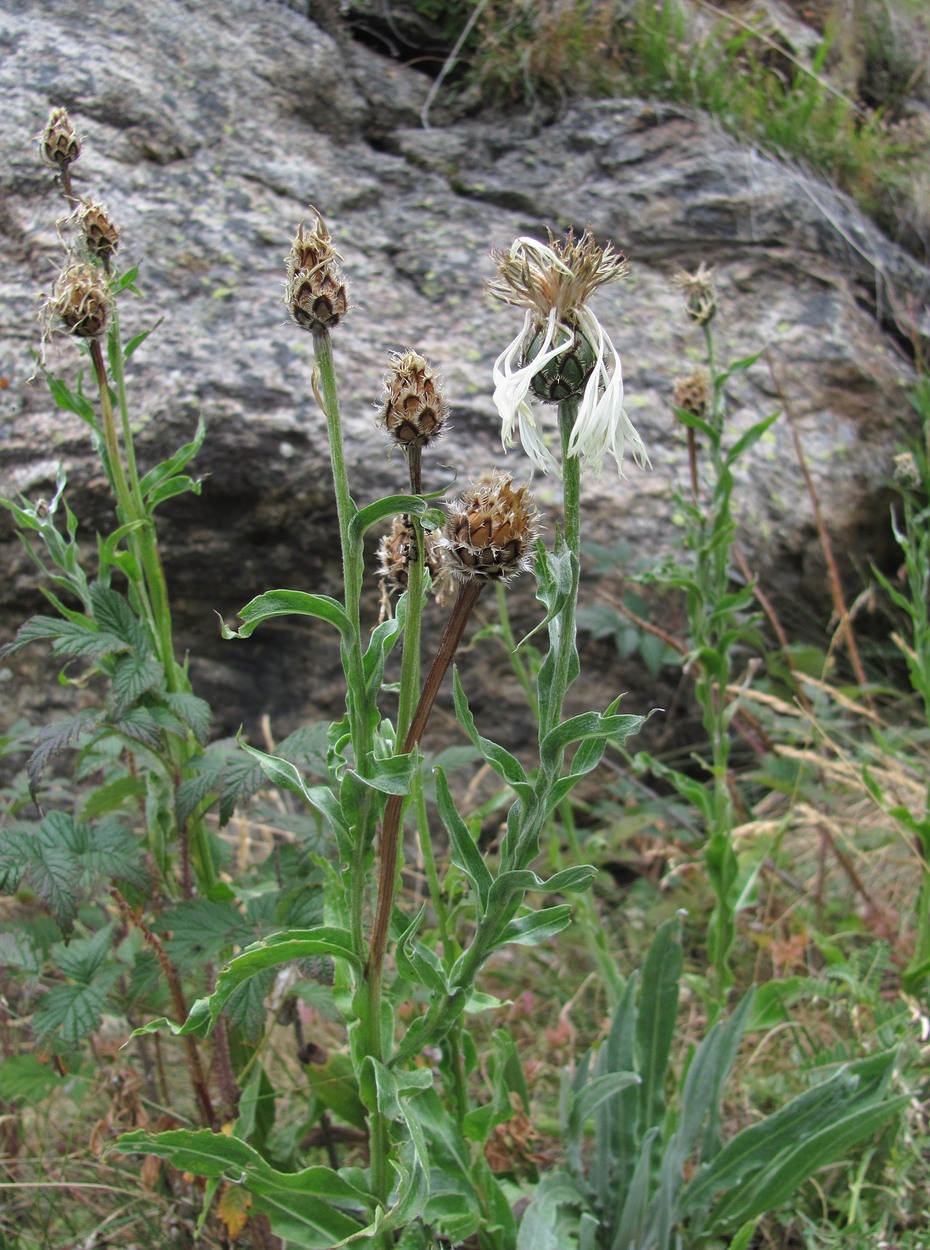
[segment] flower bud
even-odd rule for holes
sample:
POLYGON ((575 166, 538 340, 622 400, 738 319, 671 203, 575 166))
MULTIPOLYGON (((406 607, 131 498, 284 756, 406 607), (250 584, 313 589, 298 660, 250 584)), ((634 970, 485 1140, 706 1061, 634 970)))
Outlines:
POLYGON ((495 471, 482 477, 450 507, 443 545, 449 556, 454 576, 460 580, 480 579, 508 581, 530 566, 532 559, 532 550, 539 528, 538 513, 527 486, 514 486, 510 475, 495 471))
POLYGON ((311 206, 317 220, 312 230, 305 232, 304 223, 300 224, 287 261, 287 274, 285 301, 295 322, 310 331, 335 327, 348 310, 347 296, 343 277, 336 263, 340 256, 332 246, 330 233, 321 215, 311 206))
POLYGON ((117 250, 119 243, 119 230, 113 221, 104 205, 96 201, 84 200, 77 211, 77 223, 89 252, 92 256, 106 264, 117 250))
POLYGON ((703 368, 699 368, 690 374, 675 381, 673 392, 673 402, 675 406, 698 418, 705 419, 710 413, 712 405, 712 386, 709 371, 703 368))
POLYGON ((713 282, 713 269, 702 262, 693 274, 680 269, 673 279, 674 284, 682 292, 688 317, 698 325, 704 325, 710 322, 716 313, 716 294, 713 282))
MULTIPOLYGON (((530 388, 535 396, 544 402, 559 403, 570 398, 581 397, 597 362, 597 351, 582 332, 575 324, 572 343, 559 355, 545 364, 531 377, 530 388)), ((523 364, 528 365, 537 358, 543 349, 546 331, 545 324, 536 324, 525 342, 523 353, 523 364)))
POLYGON ((81 145, 66 108, 53 108, 39 142, 39 152, 43 161, 52 168, 60 171, 79 158, 81 145))
POLYGON ((409 351, 395 356, 391 363, 391 369, 384 381, 384 400, 379 420, 398 444, 405 448, 413 446, 424 447, 438 438, 448 415, 448 406, 443 397, 439 379, 430 369, 427 361, 416 353, 409 351))
POLYGON ((90 339, 98 338, 104 334, 112 307, 113 301, 108 285, 98 270, 91 265, 77 264, 69 267, 60 276, 49 304, 49 311, 61 321, 66 331, 78 337, 90 339))
POLYGON ((893 475, 896 485, 903 490, 918 490, 921 485, 921 478, 920 471, 913 453, 909 452, 904 452, 894 455, 894 471, 893 475))

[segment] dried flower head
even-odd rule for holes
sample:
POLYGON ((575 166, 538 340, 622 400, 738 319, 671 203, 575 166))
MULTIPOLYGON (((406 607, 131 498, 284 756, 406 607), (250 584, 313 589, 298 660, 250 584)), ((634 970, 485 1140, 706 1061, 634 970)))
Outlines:
MULTIPOLYGON (((388 604, 392 596, 406 589, 409 581, 409 568, 417 550, 416 533, 406 517, 398 517, 393 520, 391 532, 383 535, 378 548, 378 572, 381 585, 383 604, 388 604)), ((433 594, 441 605, 448 599, 450 588, 450 574, 443 556, 443 550, 440 537, 431 531, 424 531, 425 561, 431 577, 433 594)))
POLYGON ((104 335, 113 303, 112 296, 103 275, 94 266, 86 264, 75 264, 66 269, 60 276, 48 306, 50 313, 60 320, 67 332, 81 338, 94 339, 104 335))
POLYGON ((119 246, 119 230, 113 221, 105 205, 97 201, 83 200, 77 210, 76 219, 86 246, 91 255, 107 264, 119 246))
POLYGON ((448 519, 442 544, 448 554, 453 574, 458 580, 499 580, 507 582, 531 566, 533 545, 539 530, 539 516, 528 487, 514 485, 511 475, 495 471, 480 478, 448 510, 448 519))
POLYGON ((402 447, 425 447, 440 435, 448 414, 448 406, 443 397, 440 380, 423 357, 411 351, 393 356, 390 369, 384 380, 384 397, 379 419, 394 440, 402 447))
POLYGON ((62 171, 80 156, 81 144, 68 113, 66 109, 60 107, 52 109, 39 142, 39 153, 42 160, 51 168, 62 171))
POLYGON ((894 471, 893 475, 895 483, 904 490, 918 490, 921 485, 921 477, 919 467, 912 452, 904 452, 894 455, 894 471))
POLYGON ((304 222, 300 224, 287 260, 287 274, 285 300, 294 321, 304 328, 312 331, 336 326, 348 309, 345 282, 336 262, 341 258, 332 245, 331 235, 320 213, 312 205, 310 209, 317 221, 311 230, 305 231, 304 222))
POLYGON ((688 375, 676 380, 673 390, 673 402, 675 406, 696 417, 704 419, 709 415, 712 405, 712 385, 710 373, 706 368, 698 368, 688 375))
POLYGON ((687 316, 698 325, 709 324, 716 312, 716 293, 713 283, 713 269, 702 262, 693 274, 683 270, 678 270, 671 281, 682 293, 685 301, 687 316))
POLYGON ((548 246, 528 237, 518 238, 507 252, 497 255, 498 275, 488 284, 490 292, 505 302, 526 309, 522 329, 494 364, 495 402, 502 419, 502 442, 507 449, 519 439, 530 458, 544 472, 557 467, 529 401, 530 392, 542 401, 557 403, 577 397, 579 401, 568 452, 583 458, 598 474, 608 453, 614 457, 620 472, 627 443, 640 464, 649 463, 645 448, 623 409, 623 382, 619 355, 586 301, 602 286, 627 274, 627 260, 609 245, 601 248, 587 230, 577 242, 570 232, 563 242, 550 237, 548 246))

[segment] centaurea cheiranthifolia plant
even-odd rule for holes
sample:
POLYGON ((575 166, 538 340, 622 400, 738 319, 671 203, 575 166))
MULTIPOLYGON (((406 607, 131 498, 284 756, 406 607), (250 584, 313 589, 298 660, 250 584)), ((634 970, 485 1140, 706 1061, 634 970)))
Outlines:
MULTIPOLYGON (((595 870, 578 862, 544 879, 533 868, 547 821, 579 780, 596 767, 609 743, 623 744, 644 718, 617 714, 618 697, 605 709, 563 718, 565 696, 578 671, 574 616, 578 591, 579 456, 598 466, 607 450, 620 457, 622 439, 641 443, 625 428, 604 332, 583 305, 584 297, 623 266, 586 236, 581 244, 534 252, 554 257, 555 284, 579 268, 558 299, 553 335, 579 334, 574 383, 559 400, 564 430, 565 528, 553 553, 538 540, 538 514, 528 488, 499 470, 481 476, 441 513, 421 491, 421 455, 445 425, 447 403, 431 366, 413 351, 396 355, 386 380, 379 421, 406 459, 411 491, 359 506, 347 478, 331 334, 350 307, 332 239, 321 215, 314 210, 315 225, 299 230, 288 260, 286 297, 294 322, 312 334, 315 362, 312 386, 326 419, 344 571, 343 598, 280 589, 260 596, 241 611, 243 626, 225 636, 245 638, 264 620, 290 612, 314 617, 338 630, 346 685, 346 715, 330 732, 331 772, 325 784, 311 786, 290 762, 247 747, 270 778, 300 796, 330 831, 335 849, 326 884, 326 923, 310 929, 283 931, 242 952, 220 972, 214 993, 194 1008, 183 1032, 209 1032, 234 990, 260 972, 297 959, 323 955, 335 961, 335 999, 343 1013, 356 1093, 368 1116, 368 1166, 313 1166, 282 1178, 244 1137, 200 1133, 130 1134, 122 1147, 150 1151, 218 1176, 232 1168, 279 1233, 303 1246, 330 1247, 348 1242, 386 1250, 402 1229, 412 1247, 437 1236, 459 1244, 474 1234, 483 1250, 514 1250, 517 1224, 507 1196, 488 1165, 483 1141, 512 1111, 514 1056, 499 1065, 494 1099, 484 1105, 474 1086, 475 1048, 467 1038, 466 1013, 489 1008, 476 983, 484 963, 505 944, 533 945, 557 935, 570 922, 571 907, 560 897, 587 889, 595 870), (480 594, 489 585, 503 586, 533 566, 550 646, 537 674, 538 758, 531 769, 479 731, 457 672, 453 680, 456 716, 474 748, 513 796, 499 847, 485 853, 455 801, 443 769, 435 766, 436 805, 448 840, 448 859, 441 864, 423 797, 421 767, 431 708, 480 594), (365 532, 390 518, 392 530, 380 549, 380 573, 403 593, 368 636, 361 623, 365 532), (440 557, 457 590, 448 622, 421 684, 419 619, 427 581, 440 557), (414 815, 429 883, 431 909, 410 903, 402 887, 403 821, 408 808, 414 815), (396 719, 384 715, 383 675, 388 653, 397 642, 402 649, 396 719), (573 442, 578 408, 588 391, 594 396, 573 442)), ((553 367, 552 342, 544 334, 543 368, 553 367)))

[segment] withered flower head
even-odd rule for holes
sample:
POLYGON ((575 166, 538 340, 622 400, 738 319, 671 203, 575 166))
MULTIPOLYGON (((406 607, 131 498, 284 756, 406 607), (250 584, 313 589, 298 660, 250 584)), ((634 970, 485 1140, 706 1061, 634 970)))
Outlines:
POLYGON ((284 298, 293 319, 300 326, 311 331, 335 327, 348 310, 345 282, 336 262, 341 259, 332 245, 331 235, 320 213, 312 205, 310 211, 315 215, 316 221, 312 229, 305 232, 304 222, 300 224, 287 260, 287 278, 284 298))
POLYGON ((921 485, 921 477, 919 468, 913 453, 909 452, 897 453, 893 458, 894 470, 893 476, 896 484, 903 490, 917 490, 921 485))
POLYGON ((709 415, 712 405, 712 385, 709 371, 705 368, 698 368, 688 375, 676 380, 673 391, 673 402, 677 407, 694 416, 703 419, 709 415))
POLYGON ((77 210, 77 224, 83 236, 87 248, 91 255, 105 263, 109 261, 119 246, 119 230, 113 221, 105 205, 97 201, 83 200, 77 210))
MULTIPOLYGON (((382 602, 390 601, 391 596, 406 589, 409 581, 409 567, 417 552, 416 532, 403 516, 393 520, 391 532, 383 535, 378 546, 378 572, 382 589, 382 602)), ((440 537, 431 531, 423 531, 426 565, 430 573, 434 596, 441 605, 448 597, 450 575, 445 562, 440 537)))
POLYGON ((50 313, 61 321, 66 331, 80 338, 92 339, 101 337, 106 329, 113 302, 107 283, 101 274, 93 265, 75 264, 66 269, 60 276, 48 306, 50 313))
POLYGON ((508 251, 497 255, 498 275, 487 285, 495 297, 525 310, 523 327, 494 365, 495 402, 502 420, 502 443, 508 449, 519 438, 531 459, 543 471, 558 467, 545 442, 528 398, 531 393, 545 402, 560 403, 571 398, 579 398, 569 449, 571 455, 582 456, 598 474, 608 453, 614 457, 620 471, 627 442, 639 464, 649 462, 642 442, 623 409, 623 385, 620 357, 600 323, 585 303, 600 287, 626 275, 627 260, 609 245, 601 248, 587 230, 577 242, 570 232, 563 242, 550 237, 548 246, 528 237, 517 238, 508 251))
POLYGON ((68 113, 66 109, 60 107, 52 109, 39 142, 39 152, 42 160, 50 167, 61 171, 80 157, 81 144, 68 113))
POLYGON ((693 273, 682 270, 677 271, 672 280, 674 285, 681 291, 685 301, 687 316, 698 325, 709 324, 716 312, 716 294, 713 282, 714 269, 701 262, 697 270, 693 273))
POLYGON ((449 556, 453 574, 459 581, 472 579, 509 581, 532 564, 532 549, 539 530, 539 516, 528 487, 514 485, 511 475, 495 471, 479 478, 459 500, 450 505, 442 544, 449 556))
POLYGON ((378 420, 401 447, 424 447, 438 438, 448 415, 448 406, 442 395, 441 382, 423 357, 411 351, 393 356, 390 369, 384 380, 384 400, 378 420))

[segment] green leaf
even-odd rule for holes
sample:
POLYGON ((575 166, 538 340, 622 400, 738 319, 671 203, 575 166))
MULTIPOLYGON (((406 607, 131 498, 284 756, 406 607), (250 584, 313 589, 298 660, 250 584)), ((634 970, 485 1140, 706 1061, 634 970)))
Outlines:
POLYGON ((911 1101, 909 1094, 882 1100, 873 1098, 861 1106, 854 1106, 843 1114, 832 1116, 826 1126, 817 1131, 812 1123, 809 1133, 791 1149, 764 1165, 748 1183, 730 1191, 712 1212, 708 1222, 708 1231, 732 1227, 777 1209, 787 1202, 800 1186, 819 1169, 842 1158, 846 1151, 863 1139, 872 1135, 911 1101))
POLYGON ((589 1204, 588 1197, 572 1178, 565 1173, 556 1170, 545 1174, 533 1192, 532 1199, 521 1220, 515 1250, 564 1250, 570 1243, 561 1219, 565 1208, 575 1211, 586 1209, 589 1204))
POLYGON ((438 810, 450 840, 452 862, 469 880, 477 893, 479 916, 486 912, 489 894, 492 887, 492 876, 469 830, 462 820, 452 799, 443 769, 436 767, 435 772, 438 810))
POLYGON ((383 498, 374 502, 359 510, 352 518, 349 528, 350 542, 360 543, 368 529, 389 517, 405 514, 417 516, 428 529, 434 529, 443 525, 446 515, 437 509, 430 507, 429 500, 440 498, 446 493, 444 489, 424 496, 406 495, 397 495, 383 498))
POLYGON ((209 1031, 236 987, 257 973, 293 961, 318 956, 327 956, 344 959, 361 972, 361 963, 354 949, 350 933, 346 930, 332 926, 320 926, 307 930, 290 930, 269 936, 249 946, 220 972, 213 994, 196 1002, 181 1032, 205 1035, 209 1031))
POLYGON ((44 376, 50 392, 54 401, 58 407, 79 416, 96 432, 97 422, 93 406, 80 391, 76 392, 72 391, 64 381, 45 371, 44 376))
POLYGON ((222 635, 225 639, 243 639, 249 637, 260 624, 276 617, 290 615, 304 615, 323 620, 335 626, 343 637, 351 636, 351 626, 342 605, 330 597, 289 590, 274 590, 261 595, 251 601, 238 613, 244 624, 236 631, 223 624, 222 635))
POLYGON ((162 913, 154 926, 157 932, 170 935, 164 944, 169 957, 182 968, 194 968, 214 960, 236 943, 247 941, 255 932, 247 926, 241 913, 234 907, 204 898, 181 901, 162 913))
POLYGON ((365 1129, 367 1125, 367 1112, 359 1096, 358 1085, 351 1058, 336 1051, 330 1051, 322 1064, 311 1062, 303 1068, 310 1089, 321 1107, 330 1111, 341 1120, 359 1129, 365 1129))
POLYGON ((136 279, 138 275, 138 266, 132 266, 128 270, 121 274, 115 276, 111 279, 110 288, 112 294, 116 295, 127 289, 132 290, 136 279))
POLYGON ((127 599, 114 589, 97 582, 90 587, 90 592, 94 618, 101 630, 114 635, 134 650, 145 653, 148 649, 146 628, 135 614, 127 599))
POLYGON ((98 728, 102 713, 93 709, 84 709, 74 715, 42 727, 36 731, 33 741, 35 745, 27 764, 27 771, 31 793, 35 796, 45 769, 53 758, 64 748, 78 746, 82 738, 98 728))
POLYGON ((0 1061, 0 1099, 7 1101, 22 1101, 31 1106, 38 1104, 63 1086, 67 1078, 59 1075, 52 1065, 42 1061, 32 1054, 12 1054, 0 1061))
POLYGON ((337 1171, 324 1167, 311 1167, 295 1173, 282 1173, 272 1168, 255 1149, 240 1139, 204 1130, 178 1130, 157 1134, 139 1130, 124 1135, 117 1141, 117 1148, 124 1153, 145 1153, 168 1159, 178 1169, 209 1178, 223 1178, 242 1185, 253 1195, 256 1209, 269 1214, 274 1232, 296 1246, 314 1250, 326 1250, 361 1231, 362 1225, 334 1203, 356 1209, 370 1202, 369 1195, 348 1181, 337 1171))
POLYGON ((414 985, 421 985, 433 992, 444 994, 448 992, 448 984, 439 960, 433 951, 415 940, 415 935, 424 917, 426 908, 423 904, 395 945, 395 958, 399 974, 414 985))
POLYGON ((124 360, 128 360, 137 349, 162 322, 165 319, 161 316, 156 323, 148 329, 139 333, 130 340, 125 346, 123 350, 124 360))
POLYGON ((533 790, 519 761, 504 748, 479 734, 458 674, 458 668, 453 667, 453 687, 456 716, 482 757, 513 790, 518 796, 525 811, 533 797, 533 790))
POLYGON ((755 1173, 762 1177, 761 1186, 765 1187, 778 1175, 794 1174, 793 1166, 781 1174, 782 1165, 789 1159, 794 1159, 799 1142, 805 1151, 804 1158, 817 1159, 824 1155, 822 1162, 815 1162, 807 1174, 843 1153, 847 1145, 841 1144, 835 1154, 830 1154, 830 1140, 839 1142, 842 1123, 852 1107, 855 1115, 860 1077, 842 1067, 829 1079, 799 1095, 765 1119, 743 1130, 717 1153, 711 1162, 698 1171, 682 1195, 683 1209, 693 1209, 707 1204, 714 1194, 723 1191, 729 1195, 715 1208, 714 1221, 741 1222, 762 1211, 753 1211, 749 1194, 758 1192, 759 1184, 749 1180, 755 1173), (736 1207, 736 1194, 747 1194, 746 1204, 736 1207), (821 1130, 825 1130, 827 1140, 822 1140, 821 1130))
POLYGON ((193 439, 184 445, 173 455, 153 468, 141 479, 140 488, 143 498, 147 500, 154 490, 182 471, 195 457, 203 444, 206 428, 202 415, 198 420, 196 431, 193 439))
POLYGON ((398 1127, 396 1131, 401 1140, 393 1159, 397 1182, 393 1204, 386 1214, 370 1226, 370 1232, 386 1232, 403 1227, 422 1211, 429 1194, 429 1156, 424 1135, 416 1114, 407 1114, 407 1097, 433 1084, 430 1071, 421 1070, 399 1073, 388 1069, 376 1060, 367 1057, 362 1068, 360 1082, 363 1101, 373 1110, 374 1106, 398 1127))
POLYGON ((568 1119, 568 1133, 573 1136, 580 1137, 585 1123, 597 1110, 600 1106, 631 1086, 641 1084, 641 1078, 634 1072, 607 1072, 589 1079, 580 1091, 572 1097, 568 1119))
POLYGON ((129 654, 120 659, 113 670, 112 683, 113 713, 117 717, 122 716, 147 692, 164 683, 164 670, 162 664, 152 655, 129 654))
POLYGON ((208 736, 212 714, 210 706, 207 701, 188 692, 169 692, 164 695, 165 702, 170 709, 191 731, 199 743, 204 744, 208 736))
POLYGON ((97 788, 89 793, 81 809, 82 819, 89 820, 116 811, 123 807, 127 800, 137 800, 146 794, 146 784, 144 778, 127 773, 97 788))
POLYGON ((409 794, 421 758, 415 749, 411 753, 377 758, 370 752, 368 757, 370 772, 365 776, 353 770, 353 776, 363 785, 383 793, 401 796, 409 794))
POLYGON ((544 768, 551 770, 555 768, 565 749, 572 743, 587 740, 611 741, 621 746, 634 734, 640 730, 648 717, 635 715, 615 715, 610 712, 604 715, 594 712, 589 712, 574 716, 558 725, 544 736, 540 749, 540 757, 544 768))
MULTIPOLYGON (((67 1047, 77 1046, 100 1026, 104 1007, 110 986, 101 980, 88 985, 67 984, 55 986, 44 997, 33 1017, 33 1027, 38 1038, 42 1038, 54 1032, 67 1047)), ((111 971, 118 976, 118 968, 111 971)))
POLYGON ((638 1070, 642 1078, 640 1093, 641 1125, 643 1129, 662 1124, 666 1109, 665 1086, 671 1048, 676 1026, 680 979, 683 961, 680 937, 680 922, 677 915, 661 925, 650 945, 643 968, 636 1036, 639 1055, 638 1070))
POLYGON ((565 904, 533 911, 508 923, 490 949, 497 949, 504 944, 511 943, 530 946, 537 945, 565 929, 571 922, 571 907, 565 904))
POLYGON ((58 970, 71 981, 84 985, 91 984, 110 952, 114 926, 109 924, 90 937, 74 939, 67 943, 59 943, 52 947, 51 957, 58 970))
POLYGON ((731 466, 748 450, 757 442, 777 419, 780 414, 777 412, 756 423, 739 438, 726 455, 726 465, 731 466))
MULTIPOLYGON (((326 786, 306 786, 298 769, 289 761, 277 756, 267 754, 240 740, 240 745, 247 754, 257 761, 264 775, 275 784, 302 798, 311 808, 322 816, 337 835, 348 845, 350 836, 342 817, 340 806, 333 792, 326 786)), ((407 760, 411 757, 399 757, 407 760)))

